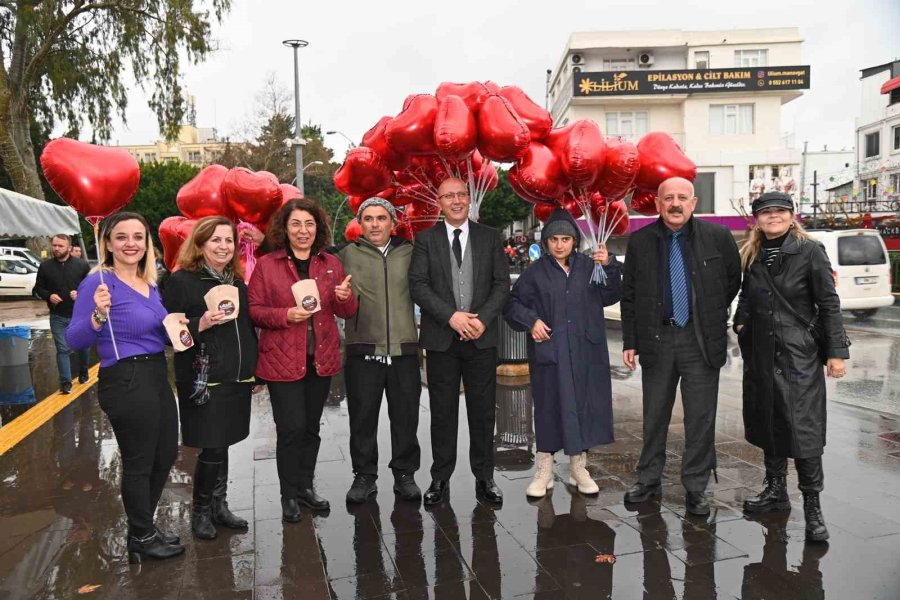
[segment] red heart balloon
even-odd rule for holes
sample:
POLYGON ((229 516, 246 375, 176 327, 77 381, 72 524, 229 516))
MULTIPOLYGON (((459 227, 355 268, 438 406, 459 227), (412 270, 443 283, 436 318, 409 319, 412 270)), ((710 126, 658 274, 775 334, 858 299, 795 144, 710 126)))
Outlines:
POLYGON ((612 235, 619 236, 626 234, 628 230, 629 221, 628 210, 623 200, 616 200, 608 205, 607 212, 607 226, 611 226, 614 222, 615 224, 612 229, 612 235))
POLYGON ((338 190, 347 195, 357 195, 370 196, 382 191, 391 185, 392 174, 381 157, 372 148, 362 147, 350 149, 341 167, 335 173, 333 179, 338 190))
POLYGON ((474 81, 467 83, 462 83, 442 82, 436 89, 435 95, 439 101, 451 95, 459 96, 474 115, 478 112, 483 102, 492 92, 486 85, 480 82, 474 81))
POLYGON ((544 204, 548 203, 547 200, 538 196, 534 195, 524 188, 519 178, 519 172, 514 166, 507 174, 509 184, 516 194, 523 199, 534 204, 544 204))
POLYGON ((198 219, 208 216, 221 215, 233 218, 230 214, 221 189, 228 169, 221 165, 210 165, 201 170, 196 176, 180 188, 176 197, 176 203, 181 213, 191 219, 198 219))
POLYGON ((594 185, 604 168, 606 160, 606 145, 599 127, 593 120, 579 120, 573 124, 563 151, 560 157, 563 171, 576 188, 587 189, 594 185))
POLYGON ((696 165, 684 153, 681 148, 669 134, 662 132, 651 132, 642 137, 638 143, 637 148, 640 158, 640 169, 635 182, 638 187, 650 190, 656 190, 663 181, 672 177, 679 177, 692 181, 696 178, 696 165))
POLYGON ((419 94, 414 97, 406 108, 386 125, 385 134, 390 147, 395 151, 402 154, 428 154, 436 151, 433 138, 434 128, 438 107, 438 100, 433 96, 426 94, 419 94))
POLYGON ((498 94, 507 99, 523 122, 527 125, 531 133, 531 141, 543 141, 552 129, 552 118, 549 112, 535 103, 518 86, 505 86, 500 88, 498 94))
POLYGON ((450 95, 440 100, 434 127, 434 141, 439 155, 449 161, 458 161, 463 159, 475 150, 477 138, 477 128, 475 118, 472 112, 459 96, 450 95))
POLYGON ((135 158, 124 149, 99 146, 65 138, 59 138, 48 143, 41 154, 40 161, 44 174, 54 191, 70 206, 94 223, 127 205, 137 191, 140 180, 140 168, 135 158))
POLYGON ((385 135, 386 127, 393 119, 388 116, 384 116, 369 130, 364 134, 361 145, 370 148, 382 157, 390 169, 396 171, 404 169, 408 164, 408 159, 403 155, 393 150, 388 143, 385 135))
POLYGON ((510 171, 511 175, 515 170, 520 186, 531 196, 546 201, 559 199, 568 186, 559 161, 550 148, 539 142, 530 142, 527 151, 520 161, 510 171))
POLYGON ((631 204, 631 209, 645 216, 654 216, 658 214, 655 201, 658 193, 650 190, 636 189, 632 195, 631 204))
POLYGON ((499 175, 496 169, 492 163, 486 163, 482 168, 482 169, 475 173, 474 178, 475 185, 484 190, 485 193, 489 192, 495 189, 499 183, 499 175))
POLYGON ((441 211, 439 206, 434 203, 415 200, 407 206, 405 212, 413 234, 418 233, 434 225, 437 221, 441 211))
POLYGON ((489 93, 496 94, 500 92, 501 86, 498 84, 490 80, 484 82, 485 87, 489 93))
POLYGON ((517 160, 527 151, 530 140, 530 132, 526 124, 521 120, 508 100, 498 95, 490 95, 483 103, 477 117, 478 129, 478 148, 482 155, 491 160, 499 162, 513 162, 517 160))
POLYGON ((544 223, 548 220, 553 210, 558 206, 555 204, 551 204, 540 202, 533 204, 533 213, 536 219, 544 223))
POLYGON ((254 172, 242 167, 238 167, 229 170, 222 183, 222 192, 229 210, 237 219, 246 222, 259 226, 265 226, 272 215, 282 204, 282 191, 275 177, 270 174, 254 172))
POLYGON ((603 173, 596 183, 596 189, 608 200, 618 200, 624 197, 633 186, 641 165, 637 149, 632 143, 621 138, 607 140, 606 166, 603 173))
POLYGON ((574 198, 570 197, 563 200, 562 206, 573 218, 577 219, 583 216, 583 211, 578 201, 574 198))
POLYGON ((160 224, 158 231, 164 254, 163 259, 167 269, 171 272, 175 270, 177 259, 182 245, 189 235, 197 221, 196 219, 188 219, 182 216, 172 216, 163 220, 160 224))
POLYGON ((433 192, 425 185, 414 183, 414 184, 397 188, 395 195, 391 200, 392 204, 396 207, 405 206, 411 203, 415 200, 436 202, 433 192))
POLYGON ((598 192, 591 193, 590 199, 591 215, 595 221, 599 221, 606 210, 607 206, 605 198, 598 192))
POLYGON ((346 224, 344 232, 344 236, 347 241, 354 242, 362 235, 362 229, 360 224, 358 220, 355 218, 350 221, 346 224))
POLYGON ((547 135, 544 143, 560 158, 565 153, 565 149, 574 126, 574 122, 563 127, 551 130, 547 135))
POLYGON ((303 198, 304 196, 302 192, 298 188, 293 185, 284 183, 286 184, 279 184, 282 196, 281 205, 283 205, 289 201, 289 200, 303 198))

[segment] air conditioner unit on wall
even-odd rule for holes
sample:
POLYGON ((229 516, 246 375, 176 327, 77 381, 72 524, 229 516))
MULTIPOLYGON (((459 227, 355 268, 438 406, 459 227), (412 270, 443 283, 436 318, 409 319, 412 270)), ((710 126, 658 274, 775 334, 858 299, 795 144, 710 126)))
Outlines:
POLYGON ((638 66, 645 68, 652 66, 654 63, 654 57, 652 53, 648 52, 641 52, 638 57, 638 66))
POLYGON ((577 53, 575 53, 570 56, 570 64, 574 67, 583 67, 584 63, 583 56, 577 53))

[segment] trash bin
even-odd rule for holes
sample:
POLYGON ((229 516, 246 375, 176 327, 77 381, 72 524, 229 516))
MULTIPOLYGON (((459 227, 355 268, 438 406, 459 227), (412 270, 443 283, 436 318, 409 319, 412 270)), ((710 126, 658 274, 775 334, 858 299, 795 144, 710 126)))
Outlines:
MULTIPOLYGON (((506 322, 504 318, 500 315, 499 320, 499 339, 498 350, 499 362, 502 364, 519 364, 526 363, 528 358, 527 356, 526 333, 514 331, 506 322)), ((517 273, 511 276, 511 283, 514 284, 518 278, 517 273)))
POLYGON ((35 394, 32 383, 30 368, 28 364, 13 366, 0 366, 0 405, 19 405, 32 404, 36 402, 35 394))
POLYGON ((15 326, 11 327, 0 327, 0 367, 11 366, 27 365, 28 361, 30 330, 29 326, 15 326))
POLYGON ((499 470, 517 471, 529 469, 533 464, 534 455, 533 450, 534 435, 533 426, 533 408, 530 383, 507 383, 522 380, 518 378, 499 378, 496 390, 496 416, 495 455, 496 465, 499 470))

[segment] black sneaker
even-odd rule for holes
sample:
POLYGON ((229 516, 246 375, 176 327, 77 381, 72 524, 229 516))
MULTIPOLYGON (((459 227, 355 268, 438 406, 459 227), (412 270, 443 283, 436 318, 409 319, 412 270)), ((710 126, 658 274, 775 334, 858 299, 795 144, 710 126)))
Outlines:
POLYGON ((70 380, 69 382, 65 382, 60 385, 60 393, 63 394, 70 394, 72 390, 72 383, 70 380))
POLYGON ((84 384, 88 382, 89 380, 89 375, 87 371, 80 373, 79 372, 78 381, 80 384, 84 384))
POLYGON ((418 502, 421 498, 421 490, 415 481, 413 474, 407 473, 397 473, 395 476, 395 482, 393 488, 394 492, 404 501, 418 502))
POLYGON ((354 503, 358 504, 365 503, 369 497, 377 492, 376 477, 371 475, 361 474, 356 474, 352 484, 346 496, 347 503, 354 503))

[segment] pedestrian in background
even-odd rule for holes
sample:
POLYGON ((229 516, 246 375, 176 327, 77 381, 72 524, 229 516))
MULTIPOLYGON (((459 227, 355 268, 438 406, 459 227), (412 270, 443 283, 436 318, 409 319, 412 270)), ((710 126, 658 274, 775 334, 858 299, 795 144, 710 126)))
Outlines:
POLYGON ((250 316, 255 325, 260 328, 259 357, 256 375, 268 385, 277 434, 276 459, 280 484, 283 521, 300 522, 299 502, 314 510, 329 510, 329 502, 315 493, 313 482, 320 441, 320 420, 333 376, 341 370, 340 338, 334 316, 350 319, 357 311, 357 302, 340 261, 326 251, 331 239, 327 215, 317 202, 307 198, 288 201, 271 220, 268 230, 268 241, 272 251, 259 259, 249 285, 250 316), (297 305, 291 286, 304 279, 314 279, 319 295, 319 311, 313 312, 297 305))
POLYGON ((746 512, 763 512, 791 509, 786 486, 787 459, 793 457, 803 497, 807 541, 825 541, 829 536, 820 507, 819 495, 824 485, 822 456, 826 440, 826 395, 825 374, 838 379, 845 375, 850 342, 845 333, 831 265, 823 246, 812 239, 795 219, 793 202, 787 193, 767 192, 754 201, 751 208, 757 222, 741 252, 744 280, 734 322, 744 360, 743 387, 743 410, 746 440, 763 449, 766 474, 763 492, 744 501, 746 512))
MULTIPOLYGON (((70 323, 79 285, 89 273, 88 263, 72 254, 73 248, 70 236, 62 233, 52 236, 51 243, 52 258, 43 261, 38 269, 33 293, 46 302, 50 312, 50 327, 57 353, 57 363, 61 394, 71 393, 73 376, 70 356, 71 352, 66 340, 66 329, 70 323)), ((89 348, 77 350, 78 366, 78 379, 81 384, 88 382, 89 348)))
POLYGON ((192 528, 195 537, 213 540, 217 535, 215 525, 238 530, 247 530, 248 522, 229 511, 227 499, 229 448, 249 435, 251 397, 258 354, 256 334, 249 316, 250 307, 240 259, 235 247, 237 236, 236 226, 224 216, 210 216, 199 220, 182 246, 178 258, 179 269, 165 279, 162 287, 163 301, 169 313, 185 313, 188 328, 194 344, 186 350, 175 354, 175 376, 179 402, 182 442, 186 446, 201 449, 194 472, 192 528), (232 319, 221 310, 210 311, 204 298, 211 289, 222 285, 233 286, 238 290, 238 315, 232 319))
POLYGON ((553 486, 553 455, 562 449, 569 458, 571 467, 568 483, 584 494, 595 494, 600 490, 586 469, 586 452, 590 447, 614 442, 611 379, 603 307, 619 302, 621 291, 621 265, 610 257, 604 244, 592 252, 591 259, 579 252, 581 237, 577 224, 567 210, 556 208, 540 232, 545 254, 520 275, 507 300, 504 312, 505 319, 514 330, 530 332, 527 344, 532 389, 537 455, 535 476, 525 492, 530 497, 543 497, 553 486), (607 280, 602 284, 590 283, 595 264, 603 265, 607 280))
POLYGON ((128 522, 128 554, 130 563, 140 563, 145 556, 160 559, 173 557, 185 551, 177 536, 160 531, 154 524, 154 514, 177 454, 178 438, 178 419, 175 398, 168 381, 167 363, 164 351, 169 340, 162 322, 167 315, 156 286, 157 274, 149 226, 144 216, 131 212, 118 212, 103 222, 99 242, 100 264, 80 285, 67 335, 68 344, 75 349, 86 349, 95 344, 100 360, 98 396, 100 406, 109 419, 118 443, 122 461, 121 495, 128 522))

